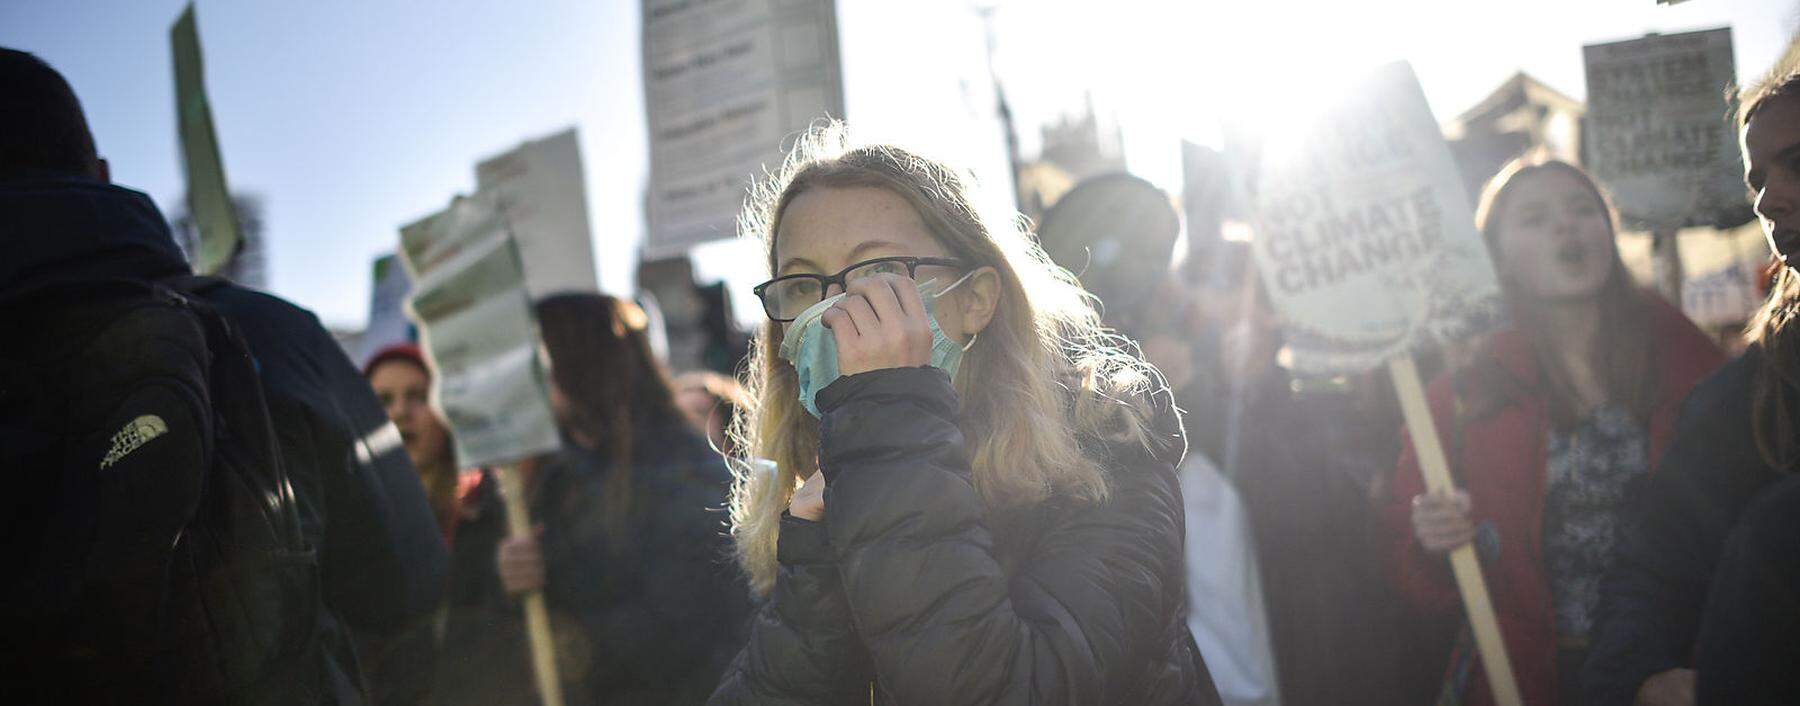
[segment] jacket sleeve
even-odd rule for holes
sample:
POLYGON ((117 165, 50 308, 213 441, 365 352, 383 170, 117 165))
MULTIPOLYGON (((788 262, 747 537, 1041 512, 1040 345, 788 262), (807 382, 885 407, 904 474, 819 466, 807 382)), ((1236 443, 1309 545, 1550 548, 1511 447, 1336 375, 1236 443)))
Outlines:
MULTIPOLYGON (((1428 611, 1446 612, 1456 609, 1461 599, 1446 557, 1427 552, 1414 535, 1411 517, 1411 498, 1426 492, 1417 450, 1409 430, 1402 429, 1403 446, 1399 463, 1388 485, 1389 494, 1383 508, 1382 521, 1386 537, 1389 567, 1399 591, 1408 601, 1428 611)), ((1444 377, 1431 385, 1427 394, 1440 437, 1454 429, 1454 397, 1450 380, 1444 377)), ((1446 438, 1444 446, 1447 455, 1453 454, 1456 447, 1446 438)))
POLYGON ((1747 498, 1760 486, 1753 442, 1742 418, 1734 418, 1727 410, 1747 407, 1747 393, 1733 406, 1738 390, 1697 392, 1684 409, 1674 439, 1653 475, 1635 482, 1622 505, 1620 529, 1607 575, 1603 580, 1589 655, 1582 675, 1585 701, 1602 706, 1630 706, 1645 679, 1664 670, 1691 666, 1691 652, 1714 567, 1727 536, 1747 498))
POLYGON ((1715 575, 1698 635, 1695 659, 1698 672, 1697 703, 1701 706, 1771 706, 1794 703, 1800 695, 1800 672, 1794 668, 1796 657, 1800 657, 1800 486, 1789 480, 1760 499, 1748 510, 1727 544, 1715 575))
POLYGON ((748 641, 708 703, 718 706, 738 704, 828 704, 855 703, 866 699, 873 671, 855 630, 826 533, 826 524, 783 516, 778 545, 779 572, 771 596, 754 617, 748 641))
MULTIPOLYGON (((635 683, 661 694, 692 689, 695 702, 715 683, 725 661, 719 643, 739 637, 748 608, 748 592, 727 559, 722 508, 726 483, 723 463, 715 455, 717 486, 699 479, 696 469, 675 464, 645 465, 634 471, 664 476, 645 496, 656 503, 638 511, 651 513, 642 534, 622 540, 640 544, 647 555, 632 582, 607 575, 618 567, 609 557, 608 536, 599 506, 601 478, 583 480, 592 493, 581 503, 553 510, 543 539, 547 565, 547 598, 552 610, 572 611, 591 642, 593 668, 619 674, 598 676, 592 681, 603 684, 635 683)), ((613 694, 620 701, 633 701, 624 694, 613 694)))
POLYGON ((1009 574, 998 561, 984 503, 973 483, 957 418, 958 400, 947 375, 931 367, 878 370, 844 378, 822 391, 821 468, 826 478, 826 522, 854 621, 872 658, 880 687, 896 704, 1016 703, 1097 704, 1140 686, 1146 664, 1163 656, 1164 624, 1181 602, 1182 507, 1172 465, 1160 460, 1142 467, 1112 468, 1112 497, 1106 503, 1067 511, 1036 537, 1029 559, 1009 574))
POLYGON ((307 535, 320 541, 321 588, 327 605, 354 629, 385 634, 404 629, 429 616, 442 597, 449 558, 416 472, 368 383, 313 314, 269 295, 233 286, 224 286, 207 295, 243 333, 257 360, 290 479, 295 487, 307 535))
POLYGON ((324 385, 338 428, 351 434, 352 443, 324 459, 324 484, 329 514, 322 554, 326 592, 331 604, 353 627, 378 632, 395 632, 430 616, 442 599, 448 563, 447 550, 416 471, 398 442, 384 448, 382 437, 396 434, 369 385, 315 320, 311 322, 324 385))

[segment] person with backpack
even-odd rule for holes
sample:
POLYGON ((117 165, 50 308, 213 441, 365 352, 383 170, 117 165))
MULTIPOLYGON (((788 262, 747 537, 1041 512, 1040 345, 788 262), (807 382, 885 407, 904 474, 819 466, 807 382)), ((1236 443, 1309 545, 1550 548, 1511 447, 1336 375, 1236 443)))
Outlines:
POLYGON ((11 702, 360 704, 367 700, 349 630, 394 631, 426 616, 441 596, 446 555, 419 482, 366 382, 311 313, 275 297, 217 280, 193 277, 155 204, 139 192, 112 185, 73 90, 56 71, 29 53, 0 48, 0 240, 9 256, 0 260, 0 337, 11 344, 0 358, 0 466, 13 474, 5 540, 22 567, 7 584, 0 699, 11 702))

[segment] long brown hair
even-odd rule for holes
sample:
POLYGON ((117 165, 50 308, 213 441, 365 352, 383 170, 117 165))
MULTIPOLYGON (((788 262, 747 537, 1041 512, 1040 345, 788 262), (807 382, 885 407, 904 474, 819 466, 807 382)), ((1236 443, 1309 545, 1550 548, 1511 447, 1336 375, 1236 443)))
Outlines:
MULTIPOLYGON (((1751 408, 1755 440, 1760 454, 1771 467, 1786 472, 1800 465, 1800 440, 1796 440, 1796 408, 1800 406, 1796 393, 1800 386, 1800 326, 1793 323, 1800 312, 1800 276, 1792 269, 1783 265, 1766 302, 1746 328, 1745 339, 1761 347, 1762 361, 1752 393, 1751 408)), ((1737 125, 1740 131, 1749 125, 1761 108, 1777 97, 1800 101, 1800 41, 1796 41, 1779 64, 1759 80, 1738 90, 1737 125)))
MULTIPOLYGON (((1606 194, 1584 170, 1567 162, 1540 155, 1531 155, 1508 162, 1484 189, 1476 213, 1476 223, 1491 253, 1498 258, 1501 217, 1515 186, 1536 175, 1557 171, 1573 177, 1596 199, 1608 219, 1611 248, 1610 275, 1598 295, 1602 311, 1591 366, 1600 377, 1606 401, 1623 406, 1641 423, 1647 423, 1658 401, 1661 390, 1650 318, 1651 295, 1633 282, 1620 257, 1615 243, 1617 216, 1606 194)), ((1569 429, 1580 422, 1581 408, 1565 367, 1545 348, 1552 335, 1542 317, 1543 304, 1502 278, 1515 324, 1533 342, 1541 377, 1542 387, 1548 396, 1551 422, 1558 429, 1569 429)), ((1481 384, 1499 371, 1490 369, 1470 375, 1469 379, 1490 403, 1498 402, 1509 393, 1481 384)))
POLYGON ((685 421, 675 404, 669 380, 652 353, 645 331, 649 319, 635 304, 606 295, 587 293, 567 293, 549 296, 535 305, 542 341, 551 361, 551 378, 571 403, 566 425, 601 444, 613 463, 605 482, 607 532, 613 540, 621 539, 635 494, 632 461, 642 434, 648 430, 684 428, 685 421))
MULTIPOLYGON (((763 241, 774 272, 775 242, 784 208, 801 193, 816 188, 878 187, 904 197, 950 254, 976 267, 992 267, 999 274, 1000 296, 993 318, 965 357, 956 381, 974 484, 989 509, 1040 503, 1054 495, 1078 502, 1099 502, 1108 497, 1108 473, 1076 443, 1083 436, 1133 442, 1152 449, 1174 440, 1155 438, 1149 428, 1152 411, 1148 401, 1164 387, 1154 369, 1124 348, 1118 337, 1104 331, 1090 300, 1067 271, 1053 265, 1015 217, 982 216, 966 177, 942 163, 893 146, 853 146, 841 122, 819 123, 798 141, 779 172, 753 189, 740 218, 740 234, 763 241)), ((755 590, 765 594, 773 587, 779 519, 797 484, 817 467, 818 423, 798 403, 796 373, 779 355, 782 327, 766 322, 750 360, 747 384, 753 402, 732 424, 739 454, 730 510, 737 555, 755 590), (754 458, 774 461, 773 473, 754 458)))

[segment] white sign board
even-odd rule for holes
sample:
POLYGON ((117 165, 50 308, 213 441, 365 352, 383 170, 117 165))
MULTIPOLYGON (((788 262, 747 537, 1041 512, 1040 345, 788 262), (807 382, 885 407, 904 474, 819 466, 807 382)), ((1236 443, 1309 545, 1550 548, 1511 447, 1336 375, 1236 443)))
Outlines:
POLYGON ((598 290, 577 132, 572 128, 542 139, 528 142, 513 150, 478 163, 476 169, 478 194, 491 198, 503 211, 519 251, 527 277, 527 288, 534 299, 565 291, 593 292, 598 290))
POLYGON ((405 301, 411 290, 411 282, 397 253, 378 257, 372 264, 372 281, 368 325, 360 339, 360 348, 357 354, 357 363, 363 363, 381 349, 412 340, 411 323, 404 311, 405 301))
POLYGON ((437 370, 433 398, 453 429, 459 464, 466 466, 488 466, 512 462, 560 448, 560 436, 546 395, 537 350, 536 326, 518 252, 499 209, 485 198, 457 198, 447 210, 401 229, 402 253, 416 285, 408 306, 421 325, 423 342, 437 370))
POLYGON ((1495 326, 1503 315, 1499 284, 1473 220, 1461 178, 1409 64, 1394 62, 1343 90, 1315 119, 1277 137, 1280 143, 1265 145, 1251 187, 1255 213, 1253 251, 1263 283, 1286 324, 1289 366, 1301 374, 1334 375, 1361 372, 1422 346, 1464 338, 1495 326))
POLYGON ((1584 46, 1589 110, 1584 134, 1586 166, 1610 192, 1622 214, 1660 228, 1674 228, 1694 219, 1706 219, 1721 208, 1741 206, 1744 197, 1736 139, 1723 93, 1735 80, 1731 31, 1727 28, 1584 46))
POLYGON ((735 221, 751 181, 780 165, 784 140, 801 132, 816 118, 844 116, 834 0, 643 0, 643 64, 650 146, 649 232, 642 257, 648 261, 682 255, 694 245, 735 236, 735 221))

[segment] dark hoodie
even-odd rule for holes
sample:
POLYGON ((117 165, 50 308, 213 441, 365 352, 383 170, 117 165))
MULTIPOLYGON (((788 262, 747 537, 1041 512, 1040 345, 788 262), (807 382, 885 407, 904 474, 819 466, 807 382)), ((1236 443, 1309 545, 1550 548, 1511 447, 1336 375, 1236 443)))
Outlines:
MULTIPOLYGON (((398 442, 379 449, 372 442, 388 421, 365 380, 310 312, 261 292, 222 282, 201 291, 245 337, 257 364, 307 541, 319 550, 324 609, 317 611, 321 666, 328 683, 314 687, 319 703, 356 704, 364 702, 361 678, 346 627, 388 633, 426 617, 440 598, 448 558, 417 477, 398 442)), ((0 260, 0 299, 35 287, 105 279, 170 279, 192 274, 158 209, 145 194, 91 179, 55 176, 0 181, 0 241, 10 256, 0 260)))

